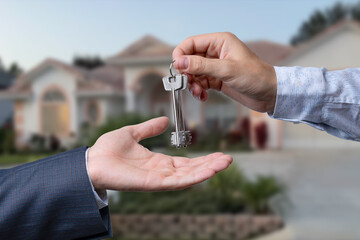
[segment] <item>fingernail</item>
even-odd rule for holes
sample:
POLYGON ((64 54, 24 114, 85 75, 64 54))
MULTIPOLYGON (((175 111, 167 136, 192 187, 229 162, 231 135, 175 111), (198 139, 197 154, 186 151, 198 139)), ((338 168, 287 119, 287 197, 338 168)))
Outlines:
POLYGON ((178 59, 176 59, 178 69, 187 69, 189 65, 189 61, 187 57, 181 57, 178 59))

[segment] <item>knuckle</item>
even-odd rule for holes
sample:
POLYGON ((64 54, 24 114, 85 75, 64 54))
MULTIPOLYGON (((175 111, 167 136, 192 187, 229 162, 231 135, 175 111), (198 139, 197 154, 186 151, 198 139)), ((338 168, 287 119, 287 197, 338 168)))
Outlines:
POLYGON ((234 38, 238 38, 235 36, 236 35, 231 32, 223 32, 223 33, 225 37, 230 39, 234 38))
POLYGON ((193 72, 198 73, 202 73, 204 69, 204 65, 203 61, 199 58, 193 58, 192 68, 193 72))

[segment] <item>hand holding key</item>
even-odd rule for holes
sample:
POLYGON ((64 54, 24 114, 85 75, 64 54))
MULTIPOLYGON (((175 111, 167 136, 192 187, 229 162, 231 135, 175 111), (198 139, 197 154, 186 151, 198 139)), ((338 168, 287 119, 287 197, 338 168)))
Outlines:
POLYGON ((177 46, 173 52, 174 65, 179 71, 188 75, 188 87, 194 97, 198 98, 204 102, 207 98, 207 89, 213 89, 221 91, 225 94, 246 106, 254 110, 261 112, 272 112, 275 104, 277 88, 277 80, 274 68, 261 60, 247 48, 245 44, 234 35, 230 33, 212 33, 187 38, 177 46))
POLYGON ((185 90, 187 87, 187 76, 182 74, 173 75, 172 70, 173 61, 169 67, 170 75, 163 77, 163 84, 166 91, 171 91, 172 97, 172 104, 175 127, 175 132, 172 132, 171 139, 171 144, 178 148, 183 147, 187 147, 191 142, 191 136, 190 132, 185 130, 185 123, 183 118, 182 111, 181 90, 185 90))

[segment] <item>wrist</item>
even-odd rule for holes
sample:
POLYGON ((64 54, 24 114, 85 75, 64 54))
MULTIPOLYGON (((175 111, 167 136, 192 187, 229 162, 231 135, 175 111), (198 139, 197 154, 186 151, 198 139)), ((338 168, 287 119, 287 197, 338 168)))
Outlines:
POLYGON ((97 158, 95 153, 93 147, 90 147, 87 153, 87 168, 88 174, 90 178, 92 184, 93 184, 95 191, 100 190, 104 188, 101 188, 99 181, 99 176, 96 165, 96 158, 97 158))
POLYGON ((268 73, 267 80, 269 83, 269 99, 267 108, 266 112, 271 113, 274 111, 275 103, 276 105, 277 87, 277 79, 276 72, 274 67, 270 65, 268 65, 267 70, 268 73))
POLYGON ((254 69, 253 81, 258 81, 259 85, 257 85, 258 89, 256 97, 257 100, 262 103, 261 108, 257 110, 261 112, 265 112, 270 113, 274 111, 276 101, 277 91, 277 81, 276 72, 273 66, 266 63, 262 61, 257 61, 255 65, 254 69))

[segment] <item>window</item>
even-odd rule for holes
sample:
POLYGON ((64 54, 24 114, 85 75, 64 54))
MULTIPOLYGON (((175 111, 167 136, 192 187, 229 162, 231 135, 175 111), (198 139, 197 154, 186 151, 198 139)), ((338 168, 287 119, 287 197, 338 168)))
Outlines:
POLYGON ((42 133, 46 135, 65 135, 69 133, 69 121, 70 123, 69 106, 66 97, 59 89, 55 88, 46 91, 43 95, 41 102, 41 123, 42 133))

